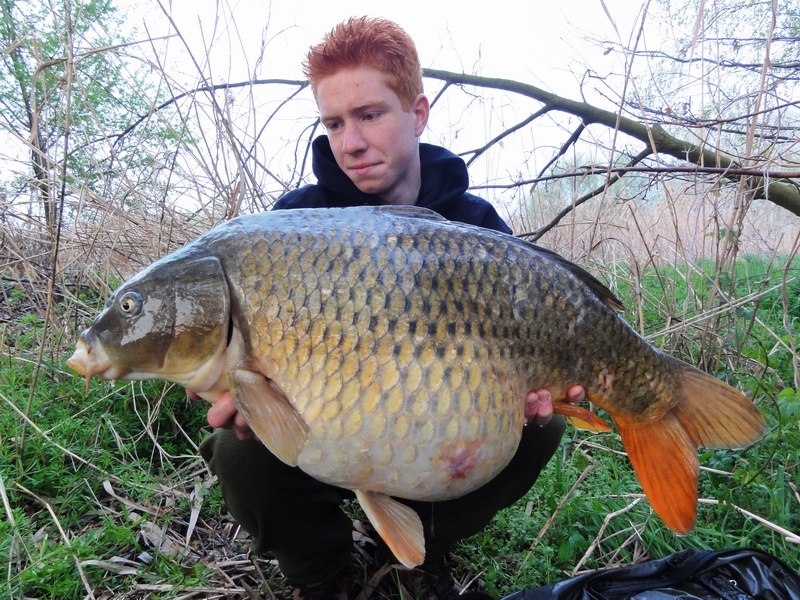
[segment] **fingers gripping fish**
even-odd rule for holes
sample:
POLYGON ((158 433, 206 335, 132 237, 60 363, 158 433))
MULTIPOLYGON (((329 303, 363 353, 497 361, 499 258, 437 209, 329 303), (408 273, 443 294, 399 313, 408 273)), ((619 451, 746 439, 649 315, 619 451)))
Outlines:
POLYGON ((513 236, 443 220, 431 211, 412 207, 363 207, 346 209, 274 211, 233 219, 155 263, 119 288, 81 339, 68 365, 83 375, 111 379, 164 379, 190 388, 212 403, 229 389, 254 432, 277 457, 320 480, 355 491, 366 514, 401 562, 411 567, 424 561, 424 537, 418 515, 393 497, 434 502, 459 497, 493 479, 513 457, 522 434, 526 391, 549 387, 559 411, 575 423, 598 430, 607 426, 593 414, 563 401, 570 386, 582 384, 589 399, 611 415, 650 503, 671 530, 687 534, 696 519, 698 447, 743 448, 762 438, 766 426, 758 410, 743 395, 713 377, 652 348, 615 314, 620 305, 609 290, 584 270, 553 253, 513 236))

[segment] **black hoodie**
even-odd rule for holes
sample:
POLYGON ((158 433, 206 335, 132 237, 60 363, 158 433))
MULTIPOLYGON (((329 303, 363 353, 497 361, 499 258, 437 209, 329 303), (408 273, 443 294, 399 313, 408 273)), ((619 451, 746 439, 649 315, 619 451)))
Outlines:
MULTIPOLYGON (((420 144, 421 174, 422 183, 416 205, 434 210, 448 220, 480 226, 511 234, 511 230, 486 200, 466 192, 469 182, 467 169, 463 160, 444 148, 427 144, 420 144)), ((313 141, 313 171, 319 182, 286 193, 274 205, 273 210, 303 208, 327 208, 382 204, 377 195, 362 193, 336 163, 327 136, 321 136, 313 141)))

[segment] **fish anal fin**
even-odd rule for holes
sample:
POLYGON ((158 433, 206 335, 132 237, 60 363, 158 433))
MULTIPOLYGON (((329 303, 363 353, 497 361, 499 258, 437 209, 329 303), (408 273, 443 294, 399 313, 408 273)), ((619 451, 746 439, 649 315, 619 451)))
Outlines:
POLYGON ((559 401, 553 403, 553 413, 564 415, 571 424, 577 429, 586 430, 594 433, 598 433, 611 430, 611 426, 594 413, 589 410, 567 402, 559 401))
POLYGON ((674 414, 670 411, 660 419, 643 423, 621 423, 617 420, 618 429, 629 458, 650 504, 668 528, 679 534, 686 535, 692 530, 696 519, 697 489, 699 466, 695 445, 674 414))
POLYGON ((406 567, 412 568, 423 563, 425 556, 425 546, 423 526, 419 517, 414 510, 384 494, 356 489, 355 491, 358 501, 372 524, 398 560, 406 567))
POLYGON ((234 370, 228 374, 228 384, 236 405, 256 435, 275 456, 290 466, 297 466, 297 460, 308 436, 308 428, 300 415, 276 385, 262 374, 244 370, 234 370))
POLYGON ((757 407, 741 393, 716 378, 688 365, 681 363, 682 399, 672 410, 697 447, 737 449, 746 448, 762 438, 766 430, 766 425, 763 417, 757 407))

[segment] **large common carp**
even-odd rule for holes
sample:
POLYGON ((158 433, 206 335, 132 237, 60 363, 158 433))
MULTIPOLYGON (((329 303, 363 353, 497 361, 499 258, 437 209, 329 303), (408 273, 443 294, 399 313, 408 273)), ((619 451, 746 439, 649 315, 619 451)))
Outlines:
MULTIPOLYGON (((611 415, 651 505, 671 530, 686 534, 695 522, 698 472, 697 447, 744 448, 762 437, 765 427, 761 414, 743 395, 713 377, 653 349, 614 313, 619 304, 611 292, 587 272, 553 253, 509 235, 444 220, 428 210, 411 207, 366 207, 345 209, 274 211, 230 220, 155 263, 120 287, 81 338, 68 365, 83 375, 111 379, 164 379, 185 386, 213 403, 228 388, 255 433, 275 455, 320 480, 354 490, 366 514, 401 562, 412 567, 424 559, 424 537, 417 513, 390 497, 435 501, 459 497, 491 480, 512 459, 522 434, 526 391, 547 387, 557 402, 573 384, 583 385, 589 399, 611 415)), ((558 401, 555 409, 581 419, 589 413, 558 401)))

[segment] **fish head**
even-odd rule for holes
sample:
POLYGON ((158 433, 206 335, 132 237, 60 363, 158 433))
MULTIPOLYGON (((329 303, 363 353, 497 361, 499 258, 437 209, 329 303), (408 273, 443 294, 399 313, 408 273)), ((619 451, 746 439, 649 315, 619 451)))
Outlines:
POLYGON ((230 331, 230 293, 222 265, 216 257, 207 256, 191 259, 170 256, 155 263, 117 289, 90 327, 81 334, 74 353, 67 363, 70 368, 87 377, 87 389, 92 376, 108 380, 161 379, 178 383, 199 392, 204 391, 217 382, 224 367, 225 353, 230 331))

